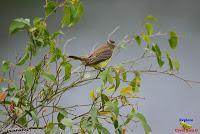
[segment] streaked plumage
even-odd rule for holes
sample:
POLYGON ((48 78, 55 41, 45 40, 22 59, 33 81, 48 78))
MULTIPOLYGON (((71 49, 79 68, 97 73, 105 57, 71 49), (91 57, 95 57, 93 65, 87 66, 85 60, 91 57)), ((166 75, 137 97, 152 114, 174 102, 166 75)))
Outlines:
POLYGON ((115 47, 114 43, 115 43, 114 41, 110 40, 108 41, 107 42, 107 43, 98 48, 92 52, 89 56, 85 57, 71 56, 69 56, 69 58, 73 58, 73 59, 82 61, 85 66, 90 66, 95 68, 96 69, 100 69, 105 67, 108 63, 110 58, 111 58, 113 51, 115 47))

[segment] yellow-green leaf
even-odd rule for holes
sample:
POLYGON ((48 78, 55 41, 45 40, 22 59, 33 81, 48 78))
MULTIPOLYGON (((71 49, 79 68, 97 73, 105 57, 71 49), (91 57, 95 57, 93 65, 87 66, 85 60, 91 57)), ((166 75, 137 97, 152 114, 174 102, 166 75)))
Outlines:
POLYGON ((83 5, 81 1, 77 2, 79 3, 74 4, 70 4, 65 6, 64 9, 64 15, 62 21, 62 27, 66 26, 70 27, 77 23, 82 15, 84 10, 84 9, 83 5))
POLYGON ((54 11, 55 13, 55 10, 58 5, 59 4, 53 1, 48 0, 45 6, 45 15, 47 16, 53 13, 54 11))
POLYGON ((146 134, 150 134, 151 130, 152 131, 148 123, 147 122, 147 121, 144 116, 140 113, 136 113, 135 116, 136 117, 138 118, 142 125, 144 129, 145 133, 146 134))
POLYGON ((136 71, 138 72, 135 72, 135 77, 129 84, 132 88, 132 92, 138 92, 139 90, 140 85, 141 81, 140 72, 136 71))
POLYGON ((168 62, 171 72, 173 70, 173 66, 172 62, 171 57, 168 51, 166 51, 166 55, 168 60, 168 62))
POLYGON ((100 111, 99 114, 100 116, 104 116, 110 114, 111 114, 111 112, 105 111, 100 111))
POLYGON ((65 71, 65 75, 64 79, 66 80, 70 79, 71 75, 71 71, 72 65, 70 63, 66 62, 62 62, 61 66, 63 66, 65 71))
POLYGON ((27 61, 29 57, 29 53, 27 51, 21 59, 20 59, 16 65, 22 65, 27 61))
POLYGON ((176 59, 175 58, 172 62, 174 67, 176 68, 176 71, 179 71, 180 67, 180 64, 178 60, 176 59))
POLYGON ((48 72, 42 72, 41 74, 44 79, 48 81, 55 81, 56 79, 56 77, 52 74, 48 72))
POLYGON ((136 36, 134 36, 134 38, 136 41, 139 47, 141 45, 141 41, 142 41, 140 36, 138 35, 136 36))
POLYGON ((10 68, 10 62, 5 60, 1 62, 3 63, 2 64, 1 71, 3 72, 7 72, 10 68))
POLYGON ((123 88, 122 88, 120 92, 120 93, 122 96, 129 95, 133 92, 132 87, 133 86, 128 86, 123 88))
POLYGON ((152 35, 154 31, 153 25, 151 23, 147 23, 145 24, 145 28, 146 30, 148 35, 152 35))
POLYGON ((169 44, 171 48, 171 49, 175 49, 177 47, 178 43, 178 37, 176 33, 177 32, 170 32, 170 38, 168 40, 169 44))
POLYGON ((23 73, 23 78, 25 82, 27 88, 31 88, 33 86, 35 77, 35 68, 33 67, 28 67, 23 73))
POLYGON ((33 120, 36 124, 38 127, 39 125, 39 119, 36 114, 32 111, 30 113, 33 120))
POLYGON ((146 16, 145 20, 148 20, 154 22, 159 23, 158 20, 158 19, 151 15, 147 15, 149 16, 146 16))
POLYGON ((30 27, 30 20, 28 19, 20 18, 16 18, 18 19, 14 19, 11 24, 9 28, 9 33, 11 34, 15 33, 20 30, 24 30, 26 27, 30 27))
POLYGON ((90 98, 93 100, 91 101, 95 101, 96 100, 95 91, 93 88, 90 92, 90 98))
POLYGON ((150 37, 148 35, 144 34, 142 36, 143 40, 147 43, 150 43, 151 41, 150 37))
POLYGON ((135 114, 135 109, 132 109, 130 113, 129 113, 125 122, 124 121, 124 125, 127 125, 133 118, 135 114))
POLYGON ((109 101, 105 103, 105 111, 107 111, 115 113, 116 117, 117 115, 118 117, 119 111, 118 103, 116 102, 111 102, 109 101))
POLYGON ((160 48, 157 44, 155 44, 152 46, 152 50, 155 54, 157 59, 157 63, 158 63, 160 68, 164 65, 164 61, 162 59, 162 52, 160 48))
POLYGON ((72 128, 73 124, 73 121, 71 119, 67 118, 63 118, 61 121, 62 124, 69 128, 72 128))

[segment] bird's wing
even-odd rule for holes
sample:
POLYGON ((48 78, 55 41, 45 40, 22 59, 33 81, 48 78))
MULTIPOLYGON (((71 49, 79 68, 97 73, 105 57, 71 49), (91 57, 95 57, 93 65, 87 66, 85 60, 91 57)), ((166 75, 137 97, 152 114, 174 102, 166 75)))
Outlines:
POLYGON ((96 52, 96 53, 89 56, 88 58, 89 60, 88 61, 88 65, 97 64, 108 59, 112 56, 112 50, 111 49, 107 49, 107 50, 96 52))

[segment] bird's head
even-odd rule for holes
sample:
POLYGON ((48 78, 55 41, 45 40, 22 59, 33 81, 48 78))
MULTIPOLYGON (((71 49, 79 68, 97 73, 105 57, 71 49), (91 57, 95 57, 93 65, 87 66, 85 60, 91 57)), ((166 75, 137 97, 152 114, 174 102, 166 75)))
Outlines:
POLYGON ((115 41, 109 39, 107 42, 107 43, 111 48, 115 48, 116 47, 115 42, 115 41))

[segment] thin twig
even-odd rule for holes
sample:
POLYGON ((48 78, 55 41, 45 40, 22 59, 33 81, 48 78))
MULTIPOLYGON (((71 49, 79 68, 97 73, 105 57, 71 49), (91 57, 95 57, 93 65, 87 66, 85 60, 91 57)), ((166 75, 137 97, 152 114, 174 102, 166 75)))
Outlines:
POLYGON ((111 36, 116 32, 118 32, 116 31, 120 29, 120 26, 116 26, 118 27, 115 27, 113 31, 108 34, 108 36, 107 40, 111 39, 111 36))

